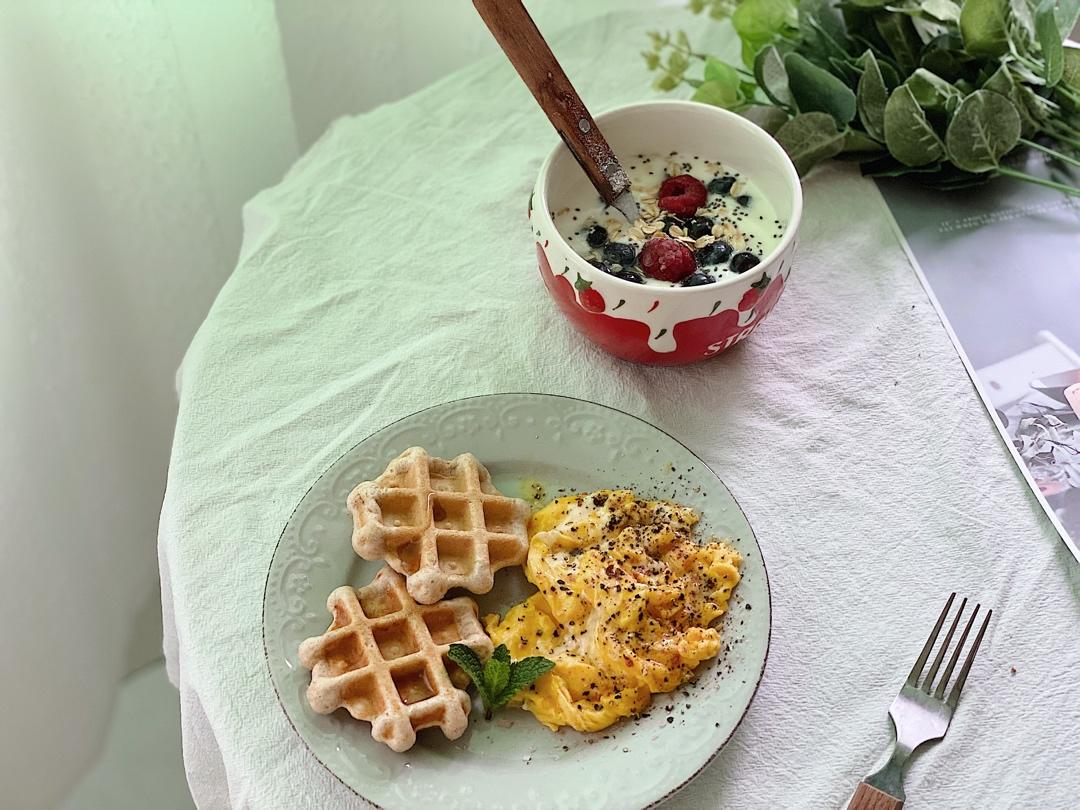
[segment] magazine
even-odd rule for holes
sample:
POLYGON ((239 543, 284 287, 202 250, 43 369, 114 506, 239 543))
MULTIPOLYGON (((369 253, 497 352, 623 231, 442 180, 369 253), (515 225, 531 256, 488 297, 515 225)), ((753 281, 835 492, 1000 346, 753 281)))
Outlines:
MULTIPOLYGON (((1073 555, 1080 561, 1080 262, 1080 199, 1051 189, 1003 178, 976 187, 946 192, 926 188, 903 178, 879 180, 879 185, 910 258, 985 403, 1025 477, 1073 555)), ((1044 178, 1080 185, 1080 172, 1064 169, 1035 154, 1023 157, 1024 170, 1044 178)))

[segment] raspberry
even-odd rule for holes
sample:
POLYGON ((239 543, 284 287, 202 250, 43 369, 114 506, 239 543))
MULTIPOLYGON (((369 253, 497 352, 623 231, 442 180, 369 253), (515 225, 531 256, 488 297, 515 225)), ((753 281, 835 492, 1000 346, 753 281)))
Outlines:
POLYGON ((648 240, 642 249, 638 258, 638 262, 644 273, 653 278, 671 282, 678 282, 696 270, 696 264, 693 253, 687 247, 675 240, 662 237, 655 237, 648 240))
POLYGON ((691 175, 684 174, 668 178, 660 186, 658 196, 658 204, 660 209, 668 211, 680 217, 692 217, 698 209, 705 204, 707 197, 706 186, 691 175))

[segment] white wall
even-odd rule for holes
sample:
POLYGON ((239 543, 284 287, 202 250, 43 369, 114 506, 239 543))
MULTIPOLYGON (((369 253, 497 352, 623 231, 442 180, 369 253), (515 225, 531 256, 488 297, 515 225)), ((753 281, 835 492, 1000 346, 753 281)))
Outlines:
MULTIPOLYGON (((311 144, 334 118, 344 114, 354 114, 405 95, 482 56, 496 52, 497 46, 469 0, 275 0, 301 149, 311 144)), ((527 0, 527 5, 541 32, 551 32, 604 12, 657 4, 659 0, 527 0)), ((636 51, 615 57, 637 59, 636 51)))

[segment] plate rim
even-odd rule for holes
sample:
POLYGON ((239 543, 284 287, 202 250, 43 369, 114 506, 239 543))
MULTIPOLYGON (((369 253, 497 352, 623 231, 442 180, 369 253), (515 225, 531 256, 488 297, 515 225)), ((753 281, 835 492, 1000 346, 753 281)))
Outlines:
POLYGON ((767 566, 756 531, 746 516, 745 511, 724 480, 693 450, 666 430, 641 417, 616 407, 579 397, 543 392, 507 391, 471 395, 439 402, 406 414, 371 431, 343 451, 312 481, 291 510, 274 545, 263 586, 261 613, 261 632, 266 672, 279 708, 297 737, 314 760, 340 784, 356 796, 379 810, 387 809, 361 793, 342 778, 320 758, 297 727, 285 706, 271 667, 266 618, 268 589, 274 562, 287 529, 300 506, 311 491, 338 463, 358 446, 380 432, 424 412, 451 404, 470 400, 509 396, 551 398, 575 401, 614 411, 634 419, 658 431, 681 446, 724 486, 748 526, 761 559, 769 608, 764 657, 756 675, 755 684, 745 707, 729 733, 695 771, 674 787, 642 806, 642 810, 656 807, 684 788, 712 763, 734 735, 745 718, 760 688, 771 649, 773 618, 772 588, 767 566))

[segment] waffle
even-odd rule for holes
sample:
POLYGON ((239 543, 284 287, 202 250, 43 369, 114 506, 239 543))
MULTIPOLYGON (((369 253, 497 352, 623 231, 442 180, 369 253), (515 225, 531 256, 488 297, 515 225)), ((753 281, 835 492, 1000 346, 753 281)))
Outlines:
POLYGON ((466 596, 420 607, 408 594, 403 577, 385 566, 370 584, 357 590, 345 585, 331 592, 326 605, 334 620, 324 634, 303 641, 299 649, 299 662, 313 673, 306 695, 313 710, 326 715, 344 706, 354 718, 372 722, 372 736, 398 753, 413 747, 419 729, 438 726, 448 739, 456 739, 466 730, 471 700, 463 690, 469 677, 445 657, 451 643, 463 643, 483 658, 491 654, 492 644, 479 623, 476 604, 466 596))
POLYGON ((355 521, 352 543, 356 553, 367 560, 384 560, 395 570, 406 576, 408 591, 417 602, 431 604, 442 598, 451 587, 462 587, 474 593, 487 593, 493 585, 494 572, 504 567, 524 563, 528 548, 527 523, 531 510, 524 500, 502 496, 493 486, 488 471, 472 454, 466 453, 449 460, 430 457, 423 448, 412 447, 393 460, 375 481, 358 484, 348 497, 348 507, 355 521))

